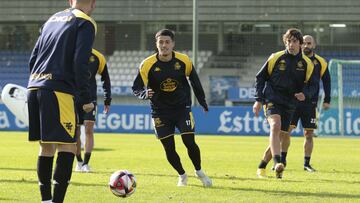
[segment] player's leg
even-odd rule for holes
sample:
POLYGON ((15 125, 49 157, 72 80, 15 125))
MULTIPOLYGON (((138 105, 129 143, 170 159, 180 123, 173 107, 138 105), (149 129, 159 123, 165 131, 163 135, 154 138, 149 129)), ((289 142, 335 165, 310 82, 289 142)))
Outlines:
POLYGON ((76 131, 76 135, 77 139, 76 148, 77 148, 76 153, 77 165, 76 163, 75 170, 77 172, 81 172, 81 169, 83 164, 83 160, 81 154, 81 137, 80 139, 81 133, 81 125, 78 125, 76 131))
POLYGON ((179 130, 181 134, 182 140, 187 149, 188 155, 190 158, 194 166, 195 170, 195 176, 199 178, 205 187, 210 187, 212 186, 212 182, 210 178, 205 174, 201 167, 201 158, 200 151, 199 147, 195 141, 195 137, 194 132, 195 128, 195 124, 194 120, 193 115, 190 109, 186 109, 183 111, 178 113, 176 117, 176 126, 179 130))
POLYGON ((268 115, 267 119, 270 126, 270 135, 269 139, 270 147, 271 152, 275 166, 276 177, 278 178, 282 178, 282 173, 284 169, 284 165, 281 162, 281 145, 280 140, 281 120, 281 116, 278 114, 273 114, 269 116, 268 115))
POLYGON ((84 123, 84 116, 85 112, 83 111, 82 106, 79 102, 75 102, 76 104, 77 123, 76 132, 77 142, 76 146, 77 148, 76 155, 77 163, 75 167, 75 171, 77 172, 81 172, 83 170, 81 170, 83 163, 83 161, 81 153, 81 125, 85 124, 84 123))
POLYGON ((84 172, 91 172, 91 170, 89 164, 90 159, 92 151, 94 147, 94 121, 85 120, 84 122, 85 128, 85 136, 86 134, 85 141, 85 149, 84 160, 82 170, 84 172))
POLYGON ((301 116, 301 113, 302 109, 298 108, 296 108, 295 112, 291 111, 284 111, 282 118, 282 123, 284 123, 284 125, 289 125, 286 123, 290 122, 290 125, 287 130, 286 127, 287 126, 283 126, 281 134, 281 161, 284 165, 285 168, 287 163, 286 157, 287 159, 288 150, 290 146, 291 140, 290 138, 292 130, 295 129, 301 116))
POLYGON ((55 144, 50 144, 40 143, 40 149, 37 164, 37 172, 42 200, 43 202, 50 201, 50 203, 52 199, 51 188, 51 182, 53 163, 54 156, 56 149, 55 144))
POLYGON ((179 156, 177 152, 176 151, 175 142, 174 138, 175 126, 174 122, 168 117, 153 117, 153 122, 156 136, 161 142, 163 146, 166 156, 167 159, 170 164, 177 172, 179 176, 178 184, 176 185, 181 186, 186 186, 187 184, 187 175, 184 170, 179 156))
POLYGON ((313 142, 313 137, 314 131, 309 129, 304 131, 305 140, 304 143, 304 170, 307 170, 309 172, 314 172, 316 171, 310 164, 311 155, 313 150, 314 143, 313 142))
POLYGON ((91 112, 87 113, 84 114, 83 119, 84 117, 85 135, 85 149, 84 160, 82 170, 84 172, 91 172, 91 169, 89 165, 90 158, 94 147, 94 129, 95 119, 97 111, 97 105, 95 101, 94 103, 95 107, 91 112))
POLYGON ((284 165, 284 167, 286 167, 287 161, 288 148, 289 148, 291 141, 290 135, 292 131, 293 128, 291 126, 288 132, 281 131, 281 136, 280 134, 281 140, 281 161, 284 165))
POLYGON ((257 170, 257 176, 260 178, 265 178, 266 176, 266 168, 267 164, 271 161, 272 157, 270 146, 270 144, 265 151, 263 155, 263 156, 262 160, 261 160, 257 170))
MULTIPOLYGON (((42 201, 52 201, 51 185, 52 169, 55 150, 55 146, 51 144, 43 144, 40 142, 40 149, 37 162, 37 172, 40 192, 42 201)), ((40 112, 39 100, 38 95, 41 93, 36 90, 29 90, 27 96, 29 116, 29 141, 37 141, 41 141, 41 127, 40 112)))
POLYGON ((73 160, 76 152, 76 138, 75 134, 76 128, 76 117, 74 100, 72 95, 64 93, 47 90, 40 90, 40 101, 41 133, 41 143, 58 143, 58 153, 53 178, 54 184, 53 197, 52 202, 63 202, 65 197, 66 191, 71 177, 73 160))
POLYGON ((164 138, 160 140, 162 144, 166 154, 166 157, 171 166, 176 170, 179 176, 178 184, 176 185, 181 186, 186 186, 187 184, 187 175, 184 170, 179 156, 175 148, 175 142, 174 137, 173 135, 164 138))
POLYGON ((316 171, 310 164, 311 155, 313 150, 314 143, 313 142, 314 129, 317 129, 316 108, 315 106, 308 106, 306 110, 303 114, 304 114, 302 118, 302 124, 304 128, 304 138, 305 136, 304 145, 304 170, 308 171, 309 172, 314 172, 316 171))
POLYGON ((54 185, 53 202, 63 202, 65 197, 66 191, 71 178, 72 173, 72 169, 74 158, 76 151, 77 148, 75 143, 71 144, 58 144, 58 151, 55 169, 54 170, 54 185))

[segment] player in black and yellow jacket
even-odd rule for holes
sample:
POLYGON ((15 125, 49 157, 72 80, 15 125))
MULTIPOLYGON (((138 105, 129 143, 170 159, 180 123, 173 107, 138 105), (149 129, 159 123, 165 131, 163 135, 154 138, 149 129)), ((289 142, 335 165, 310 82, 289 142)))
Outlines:
MULTIPOLYGON (((311 155, 313 150, 313 137, 314 131, 317 127, 317 113, 316 111, 320 86, 320 83, 317 83, 316 92, 314 96, 311 100, 307 100, 303 102, 299 102, 291 122, 289 133, 282 138, 281 148, 282 146, 282 161, 286 163, 286 158, 289 146, 290 146, 290 134, 293 129, 297 126, 299 120, 301 120, 301 123, 304 130, 304 170, 311 172, 315 172, 315 170, 310 164, 311 155)), ((314 71, 313 76, 322 81, 325 95, 323 103, 323 109, 326 110, 330 107, 331 94, 330 96, 331 88, 331 83, 330 74, 328 69, 326 60, 320 56, 314 53, 316 45, 314 38, 307 34, 304 38, 303 51, 310 59, 314 65, 314 71)))
POLYGON ((94 144, 94 126, 96 118, 97 108, 97 94, 96 75, 98 74, 101 76, 102 86, 104 93, 104 113, 108 113, 110 109, 111 99, 111 84, 109 74, 105 57, 98 51, 92 48, 92 53, 89 59, 89 68, 91 76, 90 81, 90 92, 91 100, 94 104, 95 108, 91 111, 87 113, 82 110, 81 105, 77 104, 77 109, 79 118, 77 132, 77 138, 78 136, 77 145, 77 151, 76 155, 77 161, 75 171, 80 172, 91 172, 91 169, 89 165, 90 158, 93 150, 94 144), (85 137, 84 160, 82 159, 81 154, 80 126, 85 125, 85 137))
POLYGON ((141 63, 139 71, 132 88, 135 95, 141 99, 150 99, 155 131, 157 137, 161 142, 165 150, 168 161, 179 174, 178 186, 187 186, 187 176, 180 161, 180 158, 175 149, 175 143, 174 138, 175 128, 177 128, 181 134, 182 139, 188 151, 189 156, 196 170, 196 175, 202 182, 204 186, 208 187, 212 185, 210 178, 205 175, 201 168, 201 161, 200 150, 194 139, 194 131, 195 127, 194 120, 191 110, 191 100, 190 87, 187 78, 189 78, 196 97, 205 112, 209 110, 205 99, 205 95, 198 76, 193 66, 191 61, 187 55, 173 51, 175 44, 173 31, 166 29, 162 29, 155 35, 156 45, 158 53, 147 58, 141 63))
MULTIPOLYGON (((281 136, 288 132, 292 116, 295 110, 298 101, 303 101, 312 97, 316 92, 314 85, 316 82, 312 76, 314 67, 310 59, 301 53, 301 45, 303 42, 303 37, 300 30, 292 28, 287 31, 282 38, 287 50, 272 54, 256 76, 256 101, 252 109, 257 117, 263 104, 264 106, 265 115, 270 126, 270 142, 269 147, 275 163, 275 169, 277 178, 282 178, 282 174, 284 169, 284 165, 281 161, 280 150, 281 136)), ((262 160, 259 166, 258 173, 259 178, 265 176, 265 168, 268 160, 262 160)))
POLYGON ((72 0, 69 1, 72 8, 56 13, 47 20, 43 26, 39 37, 33 50, 29 61, 30 75, 28 86, 29 134, 29 141, 40 141, 40 151, 38 159, 37 170, 42 202, 63 202, 68 185, 72 172, 72 165, 76 148, 76 118, 74 98, 75 92, 80 92, 80 99, 83 109, 88 112, 92 110, 94 106, 91 102, 89 88, 89 81, 88 60, 90 56, 96 31, 96 22, 89 16, 95 7, 95 0, 72 0), (58 150, 57 159, 53 177, 54 183, 54 191, 52 196, 51 188, 52 170, 53 160, 56 149, 58 150))

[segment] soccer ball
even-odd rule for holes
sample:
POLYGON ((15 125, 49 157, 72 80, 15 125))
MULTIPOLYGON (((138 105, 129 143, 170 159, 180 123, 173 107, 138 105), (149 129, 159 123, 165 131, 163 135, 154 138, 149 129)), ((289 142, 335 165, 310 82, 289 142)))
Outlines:
POLYGON ((136 180, 134 175, 130 172, 126 170, 118 170, 112 174, 110 178, 109 185, 111 191, 115 196, 122 197, 127 197, 131 195, 135 192, 136 188, 136 180))

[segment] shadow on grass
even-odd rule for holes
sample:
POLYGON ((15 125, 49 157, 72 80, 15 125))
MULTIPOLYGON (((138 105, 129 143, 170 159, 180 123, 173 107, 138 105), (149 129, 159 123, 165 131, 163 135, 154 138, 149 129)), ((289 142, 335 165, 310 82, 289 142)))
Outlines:
MULTIPOLYGON (((262 178, 253 177, 255 178, 249 177, 249 178, 233 176, 229 175, 224 175, 226 176, 210 176, 211 179, 225 180, 242 181, 261 181, 276 180, 276 177, 262 178)), ((176 177, 176 175, 162 174, 143 173, 133 173, 136 175, 152 176, 165 177, 176 177)), ((280 181, 285 182, 289 182, 298 183, 305 182, 303 181, 289 180, 283 179, 280 181)), ((194 177, 194 175, 188 174, 190 177, 194 177)))
MULTIPOLYGON (((348 199, 360 198, 360 194, 345 194, 337 193, 339 194, 334 193, 324 192, 313 193, 309 192, 297 192, 293 191, 277 190, 273 190, 257 189, 251 188, 231 187, 218 186, 214 186, 206 189, 217 190, 231 190, 235 191, 254 192, 259 192, 266 193, 266 195, 272 195, 281 196, 285 194, 287 195, 285 196, 294 196, 294 198, 301 196, 302 197, 307 197, 312 198, 310 197, 327 198, 350 198, 348 199)), ((197 185, 190 185, 188 186, 204 188, 202 187, 204 186, 197 185)))
POLYGON ((111 151, 116 151, 114 149, 110 148, 94 148, 93 151, 98 151, 102 152, 111 151))
POLYGON ((0 167, 0 172, 1 170, 8 171, 6 170, 11 171, 37 171, 36 168, 8 168, 2 167, 1 169, 0 167))
POLYGON ((10 202, 15 201, 22 201, 20 199, 8 198, 4 198, 0 197, 0 201, 12 201, 10 202))
MULTIPOLYGON (((14 183, 18 184, 16 183, 25 184, 38 184, 38 181, 32 180, 30 180, 20 179, 16 180, 0 179, 0 182, 5 183, 14 183)), ((99 184, 89 183, 85 183, 75 182, 71 181, 70 184, 70 185, 77 186, 90 186, 105 187, 103 186, 107 187, 107 185, 105 184, 99 184)), ((1 201, 1 197, 0 199, 1 201)))
POLYGON ((353 171, 339 170, 333 169, 331 170, 323 170, 317 172, 322 173, 338 174, 347 174, 360 175, 360 171, 353 171))

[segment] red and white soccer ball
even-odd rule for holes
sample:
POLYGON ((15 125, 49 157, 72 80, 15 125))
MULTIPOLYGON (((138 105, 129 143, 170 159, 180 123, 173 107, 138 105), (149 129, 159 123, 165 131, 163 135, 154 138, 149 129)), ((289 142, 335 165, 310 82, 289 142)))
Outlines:
POLYGON ((134 175, 130 172, 126 170, 118 170, 111 175, 109 183, 110 189, 112 193, 116 196, 121 197, 127 197, 131 195, 135 192, 136 188, 136 180, 134 175))

